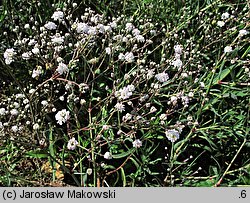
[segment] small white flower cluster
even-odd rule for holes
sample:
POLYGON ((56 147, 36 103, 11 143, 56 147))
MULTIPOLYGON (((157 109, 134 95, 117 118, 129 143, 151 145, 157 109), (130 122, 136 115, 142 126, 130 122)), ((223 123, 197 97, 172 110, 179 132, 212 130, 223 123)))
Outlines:
POLYGON ((217 21, 217 25, 220 27, 223 27, 225 24, 225 22, 223 21, 217 21))
POLYGON ((4 55, 5 63, 9 65, 10 64, 14 61, 14 57, 16 54, 15 50, 12 48, 8 48, 10 49, 6 49, 6 52, 5 50, 4 55))
POLYGON ((57 25, 53 22, 50 22, 50 21, 44 25, 45 28, 49 30, 53 30, 57 29, 57 25))
POLYGON ((112 159, 112 154, 111 153, 107 151, 106 153, 105 151, 104 158, 105 159, 109 160, 112 159))
POLYGON ((239 36, 242 37, 250 33, 248 32, 250 31, 248 31, 244 29, 243 29, 239 31, 239 36))
POLYGON ((132 63, 134 60, 134 54, 131 52, 126 52, 125 54, 121 53, 120 53, 118 57, 119 59, 120 60, 124 61, 124 60, 128 63, 132 63))
POLYGON ((69 121, 70 115, 69 111, 68 111, 65 109, 62 110, 57 112, 56 116, 55 114, 55 119, 56 119, 58 124, 61 125, 66 122, 67 122, 68 119, 69 121))
POLYGON ((181 57, 182 51, 183 49, 181 45, 175 45, 174 47, 175 55, 175 59, 172 63, 173 66, 177 68, 178 68, 178 70, 182 67, 183 63, 182 64, 181 57))
POLYGON ((64 38, 62 35, 61 37, 59 33, 57 33, 57 34, 51 37, 51 40, 52 44, 57 45, 62 45, 64 42, 64 38))
POLYGON ((224 20, 228 19, 230 16, 231 15, 227 12, 226 12, 221 15, 221 19, 224 20))
POLYGON ((175 95, 173 95, 171 96, 169 102, 168 100, 168 105, 173 104, 171 105, 176 106, 178 102, 178 99, 181 100, 182 104, 185 108, 188 107, 190 99, 190 97, 193 97, 193 92, 190 92, 188 96, 186 96, 182 93, 184 92, 180 92, 175 95))
POLYGON ((175 130, 176 129, 172 129, 170 130, 166 130, 165 133, 166 136, 169 141, 174 142, 178 140, 180 136, 180 135, 179 131, 175 130))
POLYGON ((126 122, 131 120, 132 119, 132 115, 130 113, 126 113, 125 116, 122 117, 123 122, 126 122))
POLYGON ((224 53, 229 53, 233 51, 232 47, 230 46, 226 46, 224 49, 224 53))
MULTIPOLYGON (((1 120, 0 133, 2 135, 6 135, 10 136, 11 139, 16 139, 13 137, 19 136, 19 134, 25 132, 25 134, 27 133, 27 129, 26 127, 32 122, 28 120, 31 118, 30 113, 30 108, 29 99, 25 98, 25 94, 17 93, 5 98, 2 98, 0 102, 0 122, 1 120)), ((32 129, 28 132, 32 133, 32 129)), ((15 89, 19 90, 19 87, 15 89)), ((25 87, 24 89, 26 91, 27 91, 25 87)), ((38 118, 38 122, 40 122, 39 120, 38 118)), ((11 86, 13 85, 12 83, 11 86)))
POLYGON ((37 68, 33 70, 32 74, 32 78, 38 78, 43 72, 43 70, 41 66, 37 66, 37 68))
POLYGON ((119 102, 114 106, 115 109, 120 112, 125 111, 125 105, 119 102))
POLYGON ((68 141, 67 148, 70 150, 75 150, 78 144, 78 142, 74 137, 72 138, 68 141))
POLYGON ((132 96, 133 92, 135 89, 134 85, 129 85, 125 87, 124 87, 118 91, 115 92, 115 96, 120 100, 123 100, 127 99, 132 96))
POLYGON ((68 73, 69 71, 68 66, 65 64, 61 62, 60 62, 56 70, 60 75, 65 74, 63 73, 68 73))
POLYGON ((167 81, 169 78, 168 74, 164 72, 163 73, 159 73, 155 75, 155 77, 158 81, 163 83, 167 81))
POLYGON ((52 16, 51 18, 55 21, 59 20, 57 21, 59 21, 63 20, 64 16, 64 13, 61 11, 55 11, 52 16))
POLYGON ((138 139, 137 139, 132 142, 134 143, 132 143, 134 148, 140 148, 142 146, 142 142, 138 139))

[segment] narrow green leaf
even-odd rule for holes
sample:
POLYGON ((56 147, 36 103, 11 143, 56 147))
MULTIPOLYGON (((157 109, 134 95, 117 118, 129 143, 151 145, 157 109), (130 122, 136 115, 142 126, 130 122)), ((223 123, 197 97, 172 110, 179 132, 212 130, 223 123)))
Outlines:
POLYGON ((129 156, 131 154, 136 150, 134 149, 118 154, 112 154, 112 156, 114 159, 118 159, 129 156))
POLYGON ((212 83, 213 85, 218 84, 218 82, 222 80, 229 74, 231 70, 228 68, 225 69, 220 73, 217 74, 214 79, 212 83))
POLYGON ((27 152, 25 156, 27 157, 40 158, 45 158, 49 157, 49 153, 48 155, 47 151, 43 150, 35 150, 33 151, 34 150, 27 152))
POLYGON ((126 185, 126 176, 123 168, 121 168, 121 174, 123 185, 124 188, 126 185))

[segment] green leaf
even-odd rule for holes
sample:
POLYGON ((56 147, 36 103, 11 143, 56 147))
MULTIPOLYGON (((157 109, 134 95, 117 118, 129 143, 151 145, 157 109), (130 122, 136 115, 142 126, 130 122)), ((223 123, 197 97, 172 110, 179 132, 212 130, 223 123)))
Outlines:
POLYGON ((49 155, 47 151, 43 150, 34 150, 27 152, 25 156, 27 157, 40 158, 45 158, 49 157, 49 155))
POLYGON ((218 82, 222 80, 229 74, 231 70, 228 68, 224 69, 221 73, 216 74, 216 75, 212 83, 214 85, 218 84, 218 82))
POLYGON ((138 164, 137 161, 133 158, 131 156, 130 160, 133 162, 137 169, 138 169, 140 165, 139 166, 139 162, 138 164))
POLYGON ((126 185, 126 176, 123 168, 121 168, 121 174, 123 185, 124 188, 126 185))
POLYGON ((131 150, 118 154, 112 154, 112 156, 114 159, 118 159, 129 156, 131 154, 135 151, 135 149, 131 149, 131 150))
POLYGON ((242 56, 241 58, 244 58, 250 51, 250 46, 249 46, 242 56))
POLYGON ((208 180, 197 182, 199 183, 194 184, 194 186, 199 187, 210 187, 214 185, 215 185, 216 181, 215 179, 210 179, 212 180, 208 180))

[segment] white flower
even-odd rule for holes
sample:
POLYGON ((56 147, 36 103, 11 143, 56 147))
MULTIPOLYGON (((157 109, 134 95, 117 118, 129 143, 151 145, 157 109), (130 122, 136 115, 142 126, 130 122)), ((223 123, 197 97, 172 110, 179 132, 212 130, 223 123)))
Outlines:
POLYGON ((125 52, 124 58, 125 56, 125 60, 129 63, 132 63, 134 60, 134 56, 132 52, 127 52, 126 54, 125 52))
POLYGON ((61 96, 60 95, 59 100, 64 101, 65 97, 64 99, 64 96, 61 96))
POLYGON ((69 72, 69 70, 66 64, 62 63, 59 63, 58 68, 55 70, 61 75, 65 73, 69 72))
POLYGON ((181 60, 179 59, 177 59, 173 61, 172 64, 173 66, 178 68, 182 67, 182 63, 183 64, 181 60))
POLYGON ((181 97, 182 103, 183 105, 187 106, 189 102, 189 97, 185 96, 183 96, 181 97))
POLYGON ((77 7, 77 3, 74 3, 72 4, 73 8, 77 7))
POLYGON ((40 50, 36 47, 32 49, 32 53, 36 55, 39 54, 40 50))
POLYGON ((161 118, 159 119, 163 121, 167 120, 167 114, 161 114, 159 118, 161 118))
POLYGON ((181 54, 183 49, 181 45, 175 45, 174 48, 176 54, 181 54))
POLYGON ((193 98, 194 97, 194 93, 193 92, 189 92, 188 97, 193 98))
POLYGON ((105 50, 106 54, 110 55, 111 53, 111 49, 112 48, 109 47, 105 48, 105 50))
POLYGON ((83 33, 87 34, 89 30, 89 26, 85 23, 77 23, 77 28, 76 29, 77 33, 83 33))
POLYGON ((93 170, 90 168, 89 167, 86 171, 87 174, 90 175, 92 174, 93 170))
POLYGON ((44 100, 40 103, 44 106, 47 106, 48 105, 48 101, 44 100))
POLYGON ((85 93, 89 88, 89 87, 86 83, 83 83, 79 84, 79 91, 83 93, 85 93))
POLYGON ((30 46, 32 46, 36 44, 38 42, 36 40, 32 39, 31 38, 28 44, 30 46))
POLYGON ((151 70, 148 70, 146 78, 149 79, 151 79, 154 75, 155 74, 154 69, 149 69, 151 70))
POLYGON ((128 42, 128 38, 127 37, 123 37, 122 40, 122 42, 127 43, 128 42))
POLYGON ((3 127, 3 125, 1 121, 0 123, 0 129, 4 128, 3 127))
POLYGON ((0 115, 5 115, 6 113, 6 112, 5 108, 0 108, 0 115))
POLYGON ((112 156, 110 152, 106 152, 104 155, 104 158, 110 160, 108 159, 112 159, 112 156))
POLYGON ((67 148, 70 150, 74 150, 78 144, 77 139, 76 141, 74 137, 72 138, 68 141, 67 148))
POLYGON ((120 112, 125 110, 125 106, 121 103, 118 103, 114 106, 117 111, 121 111, 120 112))
POLYGON ((132 115, 128 113, 126 113, 126 115, 122 117, 122 120, 125 122, 132 119, 132 115))
POLYGON ((31 53, 30 52, 26 52, 22 54, 22 58, 25 60, 26 60, 30 59, 31 53))
POLYGON ((219 27, 223 27, 225 24, 226 23, 222 21, 218 21, 217 24, 219 27))
POLYGON ((109 23, 110 27, 112 28, 116 28, 117 26, 117 22, 115 21, 113 21, 109 23))
POLYGON ((133 92, 135 89, 134 85, 128 85, 127 87, 129 91, 133 92))
POLYGON ((140 30, 139 30, 136 28, 132 30, 132 34, 135 36, 140 35, 140 30))
POLYGON ((42 67, 40 66, 38 66, 36 70, 35 68, 32 73, 32 78, 37 78, 41 73, 42 75, 42 67))
POLYGON ((19 114, 18 110, 14 109, 13 108, 10 112, 10 114, 15 116, 19 114))
POLYGON ((124 100, 130 98, 128 97, 132 96, 132 92, 135 90, 134 85, 129 85, 125 87, 124 87, 115 93, 116 97, 118 97, 118 99, 124 100))
POLYGON ((64 15, 62 11, 55 11, 52 16, 51 18, 55 20, 55 21, 58 20, 62 20, 64 17, 64 15))
POLYGON ((88 31, 87 34, 92 35, 96 35, 97 33, 97 28, 93 26, 90 26, 88 31))
POLYGON ((29 29, 30 27, 30 25, 29 24, 25 24, 24 27, 24 29, 29 29))
POLYGON ((34 89, 30 89, 29 92, 29 94, 33 94, 36 90, 34 89))
POLYGON ((131 23, 126 23, 126 28, 125 28, 128 32, 132 30, 133 28, 134 30, 134 25, 131 23))
POLYGON ((145 38, 141 35, 136 35, 135 38, 137 41, 138 42, 145 42, 145 38))
POLYGON ((6 51, 4 53, 5 63, 9 65, 10 64, 14 61, 13 58, 16 53, 13 48, 9 48, 11 49, 6 49, 6 51))
POLYGON ((222 20, 228 19, 230 15, 228 12, 226 12, 222 14, 221 17, 222 20))
POLYGON ((20 106, 20 104, 16 102, 13 103, 13 104, 15 108, 19 108, 20 106))
POLYGON ((42 73, 41 70, 34 69, 32 73, 32 78, 36 78, 37 77, 42 73))
POLYGON ((155 77, 158 81, 164 83, 162 82, 166 82, 169 78, 168 74, 163 72, 163 73, 156 74, 155 77))
POLYGON ((184 72, 182 73, 181 74, 181 78, 187 78, 188 76, 189 75, 185 72, 184 72))
POLYGON ((250 32, 244 29, 243 29, 239 31, 239 36, 243 36, 248 34, 250 32))
POLYGON ((35 130, 38 130, 39 128, 39 124, 37 123, 36 122, 33 126, 34 131, 35 130))
POLYGON ((9 124, 8 122, 4 122, 6 123, 2 123, 4 124, 2 125, 6 127, 10 125, 9 124))
POLYGON ((134 142, 133 140, 133 147, 138 148, 140 148, 142 146, 142 142, 138 139, 137 138, 134 142))
POLYGON ((44 27, 49 30, 54 30, 58 27, 57 26, 54 22, 49 22, 45 24, 44 27))
POLYGON ((68 111, 65 109, 64 109, 60 111, 55 115, 55 119, 56 119, 58 124, 61 125, 64 123, 70 118, 69 111, 68 111))
POLYGON ((224 53, 228 53, 232 52, 232 47, 230 46, 226 46, 224 49, 224 53))
POLYGON ((60 36, 54 36, 54 38, 53 36, 51 40, 53 44, 57 44, 58 45, 63 44, 64 40, 64 38, 60 36))
POLYGON ((150 109, 150 113, 153 113, 157 111, 157 110, 153 105, 150 109))
POLYGON ((171 142, 175 142, 178 138, 179 139, 180 134, 179 133, 178 131, 173 129, 174 130, 167 130, 166 129, 165 134, 169 141, 170 140, 171 142))
POLYGON ((25 97, 25 95, 20 93, 18 95, 17 93, 15 97, 17 98, 15 99, 21 99, 25 97))
POLYGON ((11 130, 16 133, 18 130, 18 126, 13 126, 12 125, 11 130))
POLYGON ((174 105, 178 104, 177 103, 177 99, 179 99, 175 96, 171 96, 170 99, 171 103, 174 105))
POLYGON ((85 99, 81 99, 80 102, 81 106, 82 105, 86 103, 86 100, 85 99))
POLYGON ((103 125, 102 128, 103 130, 107 130, 111 127, 108 125, 103 125))
MULTIPOLYGON (((108 25, 104 26, 104 31, 107 32, 111 32, 112 31, 112 27, 111 26, 117 26, 114 24, 110 24, 112 25, 110 26, 108 25)), ((113 27, 113 28, 114 28, 115 27, 113 27)))
POLYGON ((124 60, 125 58, 124 54, 122 53, 120 53, 118 57, 119 60, 124 60))

